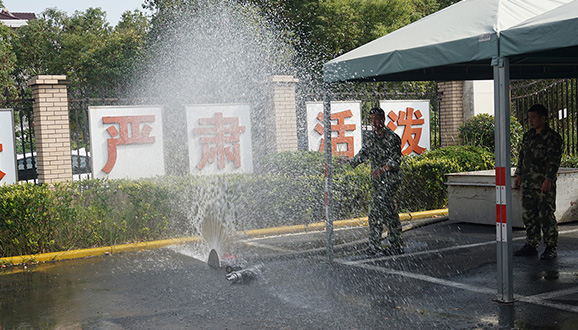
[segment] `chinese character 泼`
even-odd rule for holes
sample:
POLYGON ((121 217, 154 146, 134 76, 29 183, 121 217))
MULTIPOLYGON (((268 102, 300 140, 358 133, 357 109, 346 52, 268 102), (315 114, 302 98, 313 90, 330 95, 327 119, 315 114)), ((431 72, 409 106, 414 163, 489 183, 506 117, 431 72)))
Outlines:
POLYGON ((395 132, 398 126, 404 126, 403 133, 401 137, 402 155, 407 155, 415 151, 417 154, 421 154, 427 149, 418 145, 421 138, 422 131, 422 127, 414 127, 414 125, 420 125, 424 124, 424 119, 422 118, 422 114, 420 110, 416 110, 415 113, 413 108, 407 106, 406 111, 399 111, 399 116, 393 111, 388 112, 388 116, 391 120, 386 126, 395 132))
MULTIPOLYGON (((352 110, 346 110, 344 111, 331 114, 331 120, 337 120, 337 125, 331 125, 331 132, 337 132, 337 136, 331 138, 332 154, 336 155, 337 154, 344 155, 350 158, 354 156, 354 136, 346 136, 346 132, 356 131, 356 124, 345 124, 345 119, 353 117, 352 110), (345 144, 348 149, 344 152, 337 152, 337 146, 340 144, 345 144)), ((313 129, 322 136, 324 133, 324 126, 318 123, 313 129)), ((319 151, 323 152, 325 147, 324 142, 324 138, 322 138, 319 151)), ((323 122, 323 114, 321 111, 316 118, 321 122, 323 122)))
POLYGON ((218 169, 224 169, 227 161, 233 162, 235 168, 241 167, 241 155, 240 134, 245 133, 245 126, 239 126, 239 117, 223 117, 223 113, 217 111, 212 118, 199 118, 199 125, 205 127, 193 128, 194 135, 205 135, 199 138, 202 150, 201 161, 195 166, 201 170, 209 163, 214 163, 217 157, 217 165, 218 169))
POLYGON ((116 124, 120 125, 118 130, 115 125, 109 127, 105 130, 112 136, 108 140, 108 160, 102 170, 103 171, 108 174, 111 172, 116 162, 117 156, 117 146, 120 145, 143 144, 155 144, 155 137, 149 136, 153 128, 149 124, 144 124, 141 131, 140 124, 143 123, 151 123, 155 121, 155 115, 143 115, 141 116, 117 116, 103 117, 102 120, 103 124, 116 124))

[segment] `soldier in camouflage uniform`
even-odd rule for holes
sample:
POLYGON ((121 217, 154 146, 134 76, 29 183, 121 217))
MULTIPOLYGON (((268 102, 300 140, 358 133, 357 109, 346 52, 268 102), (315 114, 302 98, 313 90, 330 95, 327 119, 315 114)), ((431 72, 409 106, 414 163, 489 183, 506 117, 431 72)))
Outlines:
POLYGON ((556 205, 556 181, 562 153, 562 140, 559 134, 550 128, 547 123, 548 112, 543 105, 538 104, 532 106, 528 111, 528 122, 531 129, 524 134, 515 175, 514 189, 522 188, 522 197, 523 219, 526 229, 526 244, 513 253, 517 256, 530 256, 539 254, 537 248, 539 246, 542 234, 546 248, 540 258, 545 259, 552 259, 557 257, 558 234, 556 218, 554 214, 556 205))
POLYGON ((368 219, 369 229, 369 243, 368 254, 374 254, 378 252, 383 252, 387 254, 403 254, 402 229, 397 208, 396 193, 400 183, 400 176, 399 169, 401 162, 401 138, 385 126, 385 115, 383 109, 373 107, 370 111, 370 122, 373 130, 364 140, 362 150, 348 162, 353 168, 368 160, 371 164, 371 180, 374 194, 368 219), (388 229, 388 238, 391 245, 385 250, 381 245, 381 238, 385 225, 388 229))

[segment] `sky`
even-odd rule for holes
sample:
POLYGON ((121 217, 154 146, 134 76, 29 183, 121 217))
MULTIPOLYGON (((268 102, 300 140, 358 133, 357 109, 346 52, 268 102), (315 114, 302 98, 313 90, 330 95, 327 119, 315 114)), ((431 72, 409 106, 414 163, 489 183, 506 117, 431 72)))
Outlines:
POLYGON ((88 8, 92 7, 94 8, 99 7, 105 11, 107 15, 107 19, 114 27, 118 22, 123 12, 136 9, 143 10, 142 7, 144 0, 2 0, 3 4, 9 11, 16 12, 34 12, 38 15, 47 8, 55 7, 66 12, 70 16, 77 10, 84 11, 88 8))

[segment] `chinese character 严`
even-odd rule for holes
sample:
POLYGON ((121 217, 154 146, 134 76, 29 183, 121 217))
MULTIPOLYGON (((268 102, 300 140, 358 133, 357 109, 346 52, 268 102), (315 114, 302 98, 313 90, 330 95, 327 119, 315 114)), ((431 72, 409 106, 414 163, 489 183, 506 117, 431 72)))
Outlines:
POLYGON ((217 165, 218 169, 224 169, 227 160, 233 162, 235 168, 241 167, 240 148, 240 134, 245 132, 245 126, 239 126, 239 117, 223 117, 223 113, 217 111, 212 118, 200 118, 198 123, 202 126, 209 126, 196 128, 193 131, 195 135, 209 135, 198 138, 202 148, 202 154, 200 162, 195 166, 202 170, 209 163, 214 163, 217 156, 217 165))
MULTIPOLYGON (((332 154, 338 154, 337 147, 340 144, 345 144, 347 147, 347 151, 338 153, 351 158, 354 156, 354 136, 346 136, 346 132, 355 131, 357 125, 353 124, 345 124, 345 119, 353 117, 352 110, 347 110, 331 114, 331 120, 337 120, 337 125, 331 125, 331 132, 337 132, 337 137, 331 137, 332 154)), ((321 124, 317 123, 314 130, 322 136, 324 133, 324 128, 321 124)), ((320 152, 324 152, 324 138, 322 138, 319 150, 320 152)), ((323 123, 323 113, 321 111, 316 119, 323 123)))
POLYGON ((151 144, 155 143, 155 137, 149 136, 152 128, 149 124, 144 124, 141 131, 140 124, 146 122, 151 123, 155 121, 155 115, 144 115, 142 116, 116 116, 104 117, 102 118, 103 124, 119 124, 119 130, 114 125, 107 128, 106 131, 110 134, 111 138, 108 139, 108 160, 102 170, 103 171, 108 174, 111 172, 116 162, 117 156, 117 145, 144 144, 151 144), (129 124, 131 128, 129 133, 129 124))
POLYGON ((406 107, 407 112, 403 111, 399 111, 399 116, 392 111, 388 112, 388 116, 391 120, 386 127, 390 128, 394 133, 398 126, 404 126, 403 133, 401 139, 402 151, 402 155, 407 155, 415 151, 417 154, 421 154, 427 149, 418 145, 421 138, 422 128, 420 127, 413 127, 413 125, 419 125, 424 124, 424 119, 422 119, 422 115, 420 110, 416 110, 415 113, 412 107, 406 107), (414 113, 416 115, 414 120, 414 113))

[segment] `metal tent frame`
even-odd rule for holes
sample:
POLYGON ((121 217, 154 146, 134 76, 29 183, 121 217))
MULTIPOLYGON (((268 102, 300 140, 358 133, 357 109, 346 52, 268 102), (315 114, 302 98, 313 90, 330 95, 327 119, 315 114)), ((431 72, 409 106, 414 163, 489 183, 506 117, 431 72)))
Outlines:
POLYGON ((324 100, 326 171, 326 216, 327 256, 329 261, 333 261, 333 239, 331 146, 330 95, 331 84, 346 81, 373 82, 380 81, 467 80, 494 79, 496 186, 497 291, 499 302, 513 303, 512 248, 511 200, 510 110, 509 87, 510 79, 555 78, 578 78, 578 0, 464 0, 351 51, 324 64, 325 96, 324 100))

